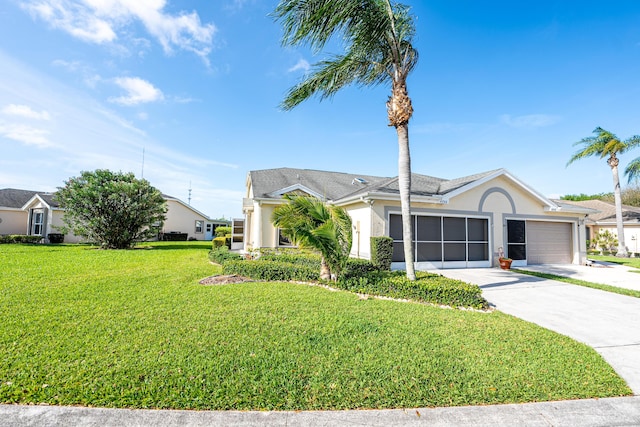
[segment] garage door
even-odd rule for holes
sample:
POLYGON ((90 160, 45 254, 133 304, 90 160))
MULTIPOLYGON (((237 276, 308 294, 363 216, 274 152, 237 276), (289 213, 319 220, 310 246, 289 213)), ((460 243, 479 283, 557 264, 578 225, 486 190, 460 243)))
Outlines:
POLYGON ((572 262, 572 246, 573 248, 571 223, 528 221, 526 223, 527 237, 526 241, 527 251, 527 264, 568 264, 572 262))

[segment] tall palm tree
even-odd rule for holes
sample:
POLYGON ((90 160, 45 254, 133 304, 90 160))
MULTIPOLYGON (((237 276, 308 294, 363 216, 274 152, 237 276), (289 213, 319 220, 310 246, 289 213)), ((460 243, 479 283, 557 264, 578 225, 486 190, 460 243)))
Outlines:
MULTIPOLYGON (((616 214, 616 220, 618 239, 618 248, 616 256, 627 258, 628 254, 625 243, 622 215, 621 193, 618 170, 619 160, 617 155, 622 154, 640 144, 640 136, 635 136, 622 142, 615 134, 598 127, 592 133, 596 136, 587 137, 573 144, 574 146, 581 145, 582 148, 575 152, 567 164, 567 166, 577 160, 596 155, 602 158, 608 157, 607 162, 612 171, 614 188, 614 198, 616 214)), ((627 173, 631 177, 633 174, 633 170, 630 174, 628 166, 627 173)))
POLYGON ((338 35, 345 43, 344 53, 333 56, 314 65, 310 73, 298 84, 291 88, 282 104, 286 111, 315 95, 319 95, 321 100, 332 96, 344 87, 353 84, 368 86, 390 84, 392 91, 387 103, 389 125, 396 127, 399 149, 398 174, 403 226, 404 251, 408 279, 415 280, 414 255, 410 207, 411 171, 408 126, 413 110, 406 86, 408 76, 417 63, 418 54, 411 43, 416 30, 408 6, 396 3, 392 4, 390 0, 281 0, 274 12, 276 19, 282 21, 284 31, 283 42, 284 46, 308 45, 317 52, 323 49, 327 42, 338 35))
POLYGON ((337 275, 341 270, 349 256, 352 243, 352 221, 347 212, 341 207, 329 205, 314 197, 284 195, 288 203, 277 207, 272 214, 272 221, 275 226, 280 227, 283 234, 300 247, 308 247, 318 250, 322 256, 320 278, 329 280, 332 272, 337 275))

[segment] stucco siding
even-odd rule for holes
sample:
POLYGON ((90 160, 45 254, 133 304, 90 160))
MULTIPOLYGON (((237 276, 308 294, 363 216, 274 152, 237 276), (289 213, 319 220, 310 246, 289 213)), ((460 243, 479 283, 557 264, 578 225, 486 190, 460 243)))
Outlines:
POLYGON ((357 258, 361 258, 370 259, 371 252, 370 249, 371 225, 371 207, 367 204, 358 204, 353 206, 345 207, 352 220, 352 233, 353 241, 350 255, 357 258))
POLYGON ((193 237, 198 240, 203 240, 205 236, 205 225, 207 218, 198 214, 189 208, 174 200, 167 200, 167 208, 168 206, 167 218, 163 225, 162 232, 167 233, 174 232, 187 233, 189 238, 193 237), (196 234, 196 220, 203 221, 202 226, 202 232, 196 234))
POLYGON ((2 220, 0 223, 0 234, 25 234, 28 226, 28 215, 26 211, 10 210, 0 209, 0 219, 2 220))

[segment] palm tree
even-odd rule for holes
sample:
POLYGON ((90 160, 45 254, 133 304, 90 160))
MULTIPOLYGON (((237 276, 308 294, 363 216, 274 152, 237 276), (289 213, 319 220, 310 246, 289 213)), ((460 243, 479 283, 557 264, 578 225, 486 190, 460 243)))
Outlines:
POLYGON ((272 221, 275 226, 280 228, 283 234, 300 247, 308 247, 318 250, 322 255, 320 278, 326 280, 330 279, 332 272, 337 275, 341 270, 349 256, 352 243, 352 220, 346 211, 340 207, 327 204, 314 197, 284 195, 288 203, 277 207, 272 214, 272 221))
MULTIPOLYGON (((626 249, 622 217, 622 209, 620 185, 618 170, 619 160, 617 156, 631 149, 640 144, 640 136, 635 136, 622 142, 616 135, 601 128, 597 127, 593 132, 595 136, 587 137, 573 144, 575 146, 580 145, 583 147, 573 155, 567 164, 567 166, 577 160, 596 155, 602 158, 608 157, 607 162, 612 171, 614 188, 614 198, 616 213, 616 220, 618 239, 618 247, 616 256, 621 257, 627 257, 628 253, 626 249)), ((634 170, 629 170, 633 163, 625 170, 630 178, 635 174, 634 170)), ((635 159, 640 163, 639 159, 635 159)))
POLYGON ((314 65, 310 73, 298 84, 290 89, 281 106, 287 111, 316 94, 321 100, 332 96, 344 87, 353 84, 372 86, 385 83, 391 85, 391 94, 387 103, 389 125, 396 128, 399 148, 398 175, 403 227, 404 252, 408 279, 415 280, 413 242, 410 207, 411 174, 408 126, 413 110, 406 86, 407 77, 417 63, 418 55, 411 42, 416 30, 407 5, 392 4, 390 0, 281 0, 274 12, 276 19, 282 21, 284 31, 283 42, 284 46, 308 45, 316 51, 321 51, 328 41, 339 35, 346 44, 344 54, 333 56, 314 65))

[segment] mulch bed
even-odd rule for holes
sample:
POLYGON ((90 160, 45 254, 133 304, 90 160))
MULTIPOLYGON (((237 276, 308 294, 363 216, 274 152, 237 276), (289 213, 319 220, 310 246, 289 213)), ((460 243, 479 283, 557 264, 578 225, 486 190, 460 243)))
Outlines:
POLYGON ((215 285, 234 284, 246 282, 252 282, 253 280, 247 277, 242 276, 234 274, 232 275, 223 275, 211 276, 203 279, 199 281, 200 284, 205 285, 215 285))

